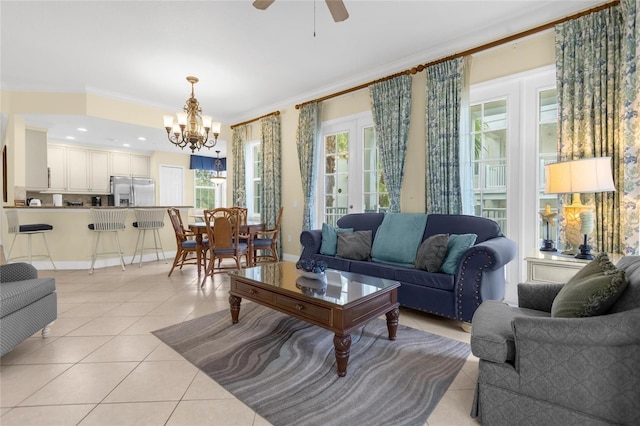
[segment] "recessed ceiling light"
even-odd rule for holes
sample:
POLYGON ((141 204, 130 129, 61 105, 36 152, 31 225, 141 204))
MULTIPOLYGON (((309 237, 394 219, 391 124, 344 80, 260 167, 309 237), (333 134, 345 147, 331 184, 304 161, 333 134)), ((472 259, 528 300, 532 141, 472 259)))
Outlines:
POLYGON ((77 139, 73 136, 66 136, 66 139, 70 140, 74 140, 77 139))
POLYGON ((140 141, 146 141, 146 138, 144 137, 138 137, 137 139, 140 141))
POLYGON ((82 132, 87 132, 87 129, 85 128, 80 127, 75 130, 82 132))
POLYGON ((124 142, 123 147, 130 147, 130 144, 126 143, 125 144, 124 142))

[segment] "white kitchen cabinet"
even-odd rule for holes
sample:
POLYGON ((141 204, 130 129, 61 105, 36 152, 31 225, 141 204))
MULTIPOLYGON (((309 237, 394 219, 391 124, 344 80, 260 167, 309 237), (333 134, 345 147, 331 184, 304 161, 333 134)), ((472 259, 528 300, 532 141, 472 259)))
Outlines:
POLYGON ((131 157, 129 153, 117 152, 110 152, 111 172, 110 174, 113 176, 131 176, 131 157))
POLYGON ((150 177, 150 157, 146 155, 133 154, 121 152, 110 152, 111 168, 111 175, 116 176, 139 177, 150 177))
POLYGON ((109 153, 106 151, 90 151, 89 166, 89 191, 93 193, 102 194, 108 194, 110 191, 110 180, 109 157, 109 153))
POLYGON ((38 130, 25 129, 25 172, 26 170, 25 182, 27 190, 42 190, 48 188, 47 155, 47 132, 38 130))
POLYGON ((67 147, 67 191, 80 193, 89 191, 89 150, 81 148, 77 148, 67 147))
POLYGON ((95 150, 76 146, 56 145, 48 145, 48 158, 50 178, 50 187, 48 192, 57 191, 65 193, 88 194, 92 193, 104 195, 110 193, 110 182, 109 151, 95 150))
POLYGON ((49 178, 49 190, 66 191, 67 185, 67 166, 66 147, 55 145, 48 145, 47 152, 47 159, 49 178))
POLYGON ((150 177, 150 157, 145 155, 131 154, 131 177, 142 177, 146 178, 150 177))

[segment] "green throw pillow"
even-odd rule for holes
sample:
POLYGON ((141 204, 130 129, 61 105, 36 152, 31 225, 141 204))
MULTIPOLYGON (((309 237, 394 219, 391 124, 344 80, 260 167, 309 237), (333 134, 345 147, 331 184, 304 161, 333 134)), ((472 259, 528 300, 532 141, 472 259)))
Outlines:
POLYGON ((322 241, 320 251, 321 254, 332 256, 335 256, 337 252, 337 234, 341 232, 352 232, 355 230, 352 228, 339 228, 323 223, 322 228, 322 241))
POLYGON ((447 254, 449 237, 449 234, 437 234, 431 236, 424 240, 417 252, 414 265, 416 269, 425 270, 429 272, 439 272, 447 254))
POLYGON ((337 257, 355 260, 370 260, 372 233, 372 231, 367 230, 366 231, 342 232, 337 234, 338 241, 337 246, 337 257))
POLYGON ((441 268, 441 272, 453 275, 457 273, 459 261, 464 252, 475 244, 477 238, 477 234, 451 234, 449 237, 447 254, 441 268))
POLYGON ((601 253, 583 268, 566 283, 556 296, 552 304, 551 316, 569 318, 586 317, 600 315, 606 313, 624 290, 628 282, 624 271, 617 268, 610 261, 606 253, 601 253))
POLYGON ((371 254, 373 261, 378 262, 412 267, 414 264, 416 253, 421 243, 427 220, 427 214, 409 213, 386 213, 382 222, 378 228, 372 245, 371 254))

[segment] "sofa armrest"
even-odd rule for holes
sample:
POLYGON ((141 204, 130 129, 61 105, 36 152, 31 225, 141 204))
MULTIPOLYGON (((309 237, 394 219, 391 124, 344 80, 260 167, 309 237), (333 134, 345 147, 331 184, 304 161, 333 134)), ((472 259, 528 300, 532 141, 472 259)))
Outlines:
POLYGON ((301 233, 300 238, 300 242, 303 246, 303 250, 300 259, 308 258, 315 254, 319 254, 322 242, 322 230, 306 230, 301 233))
POLYGON ((9 263, 11 264, 0 265, 0 282, 10 282, 21 281, 25 280, 34 279, 38 277, 38 273, 36 268, 31 265, 27 263, 9 263))
POLYGON ((611 346, 640 345, 640 308, 618 313, 584 318, 526 317, 516 317, 513 321, 512 326, 517 344, 525 342, 548 343, 560 346, 611 346))
POLYGON ((585 318, 538 318, 516 317, 512 322, 516 350, 515 367, 519 374, 520 392, 533 398, 543 400, 619 424, 636 424, 640 416, 640 376, 637 372, 640 362, 640 308, 619 313, 585 318), (616 401, 603 405, 602 401, 616 401))
POLYGON ((505 291, 505 282, 503 266, 515 258, 517 250, 515 242, 505 237, 497 237, 477 244, 466 250, 459 262, 457 278, 454 290, 456 297, 456 318, 462 321, 470 322, 477 307, 485 300, 503 300, 505 291))
POLYGON ((547 312, 551 312, 551 309, 553 301, 560 290, 565 285, 556 283, 540 284, 520 283, 517 288, 518 292, 518 307, 532 309, 547 312))

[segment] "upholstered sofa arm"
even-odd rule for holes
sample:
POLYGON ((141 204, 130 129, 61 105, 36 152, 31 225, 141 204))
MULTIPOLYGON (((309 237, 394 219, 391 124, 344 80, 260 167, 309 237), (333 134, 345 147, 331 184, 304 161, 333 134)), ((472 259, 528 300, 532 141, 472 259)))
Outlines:
POLYGON ((517 288, 518 292, 518 307, 532 309, 547 312, 551 312, 552 303, 558 293, 564 284, 553 283, 543 284, 545 283, 538 284, 520 283, 517 288))
POLYGON ((516 317, 512 325, 517 346, 523 342, 548 343, 561 347, 569 347, 586 346, 595 347, 599 346, 606 347, 630 345, 640 345, 640 308, 613 314, 582 318, 544 318, 516 317))
POLYGON ((515 367, 518 373, 519 392, 536 400, 543 401, 602 419, 607 419, 616 424, 637 424, 640 419, 640 389, 637 385, 640 379, 638 367, 640 360, 640 308, 614 314, 584 318, 536 318, 516 317, 512 323, 515 339, 515 367))
POLYGON ((38 277, 37 269, 31 265, 27 263, 9 263, 11 264, 0 265, 0 282, 9 282, 22 281, 32 279, 34 279, 38 277))
POLYGON ((319 254, 322 242, 322 230, 304 230, 300 235, 300 242, 303 246, 303 250, 300 259, 308 258, 315 254, 319 254))
POLYGON ((454 291, 456 295, 456 316, 460 321, 470 322, 477 307, 485 300, 500 300, 504 299, 505 284, 503 267, 516 256, 517 248, 515 242, 505 237, 497 237, 477 244, 466 250, 461 258, 458 268, 458 278, 455 285, 454 291))

